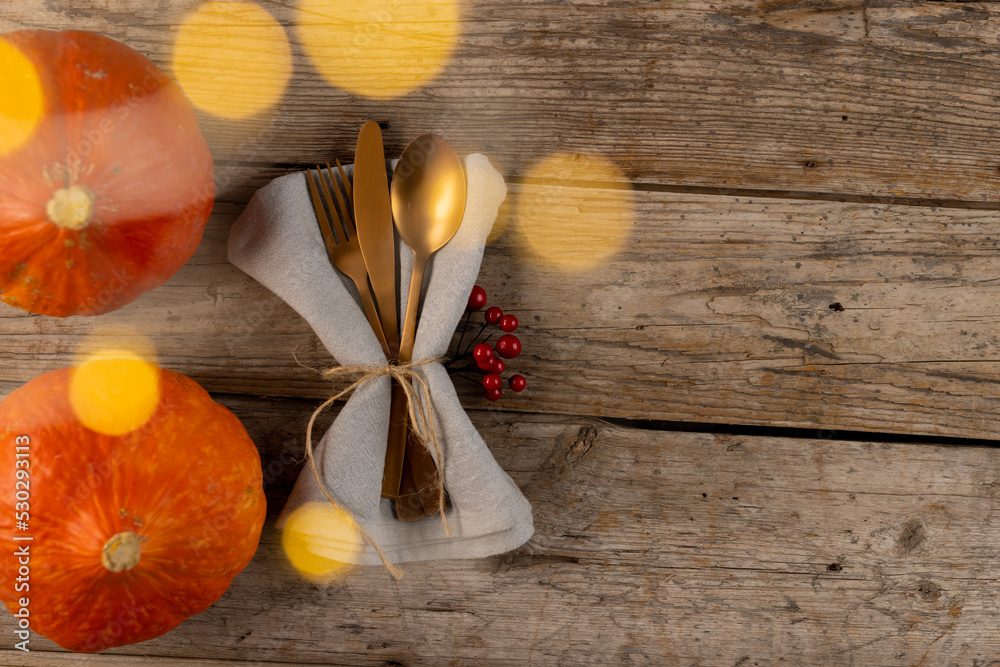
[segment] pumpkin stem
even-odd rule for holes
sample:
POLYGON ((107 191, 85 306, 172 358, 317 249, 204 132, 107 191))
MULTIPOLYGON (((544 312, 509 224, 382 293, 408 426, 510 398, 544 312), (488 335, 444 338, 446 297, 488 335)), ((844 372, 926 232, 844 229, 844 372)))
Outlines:
POLYGON ((70 187, 57 190, 46 204, 46 214, 50 221, 62 228, 72 230, 79 230, 87 227, 93 217, 95 195, 89 188, 83 185, 75 185, 70 187))
POLYGON ((105 568, 112 572, 120 572, 129 570, 136 566, 140 560, 142 538, 130 531, 125 531, 112 536, 105 544, 102 551, 101 560, 105 568))

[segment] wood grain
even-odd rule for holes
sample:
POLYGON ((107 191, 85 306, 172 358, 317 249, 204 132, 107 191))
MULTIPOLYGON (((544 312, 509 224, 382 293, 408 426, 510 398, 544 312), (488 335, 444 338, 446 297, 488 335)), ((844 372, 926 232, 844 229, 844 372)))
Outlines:
MULTIPOLYGON (((635 191, 633 216, 621 210, 602 211, 600 189, 578 189, 603 220, 628 232, 621 252, 586 272, 569 273, 542 259, 526 244, 517 213, 524 197, 545 197, 548 185, 515 185, 497 224, 504 232, 488 249, 480 278, 492 302, 519 316, 524 351, 509 367, 529 378, 529 391, 504 397, 499 405, 508 410, 615 417, 995 438, 1000 399, 996 390, 1000 359, 997 306, 1000 301, 999 235, 991 211, 635 191)), ((163 365, 191 376, 214 392, 322 398, 332 390, 316 373, 296 364, 322 369, 334 363, 299 316, 254 281, 225 261, 225 241, 232 214, 216 214, 194 259, 169 282, 126 308, 100 318, 50 319, 0 306, 0 379, 10 388, 45 371, 73 363, 76 350, 91 340, 114 342, 116 331, 139 332, 152 339, 163 365)), ((463 399, 472 407, 486 404, 472 382, 457 381, 463 399)), ((253 186, 236 176, 232 192, 253 186)))
MULTIPOLYGON (((523 550, 489 559, 407 565, 399 583, 377 568, 360 568, 327 588, 299 581, 283 557, 272 523, 298 467, 281 464, 284 449, 301 454, 301 431, 313 402, 227 398, 262 450, 271 512, 262 545, 253 562, 217 604, 160 639, 112 651, 150 662, 196 655, 201 659, 349 665, 661 664, 870 664, 891 665, 988 663, 1000 648, 1000 633, 995 628, 1000 508, 997 449, 641 431, 573 417, 513 416, 489 410, 471 414, 496 456, 535 506, 536 535, 523 550)), ((42 652, 15 662, 11 650, 0 654, 4 664, 40 664, 54 645, 37 637, 30 646, 42 652)), ((12 618, 4 615, 0 627, 10 629, 12 618)))
MULTIPOLYGON (((1000 648, 996 597, 1000 528, 998 448, 829 440, 833 431, 852 430, 996 439, 1000 364, 998 231, 997 102, 1000 98, 999 3, 882 0, 488 1, 463 4, 462 34, 447 70, 427 87, 397 100, 367 101, 326 84, 303 52, 291 1, 260 0, 288 30, 295 64, 289 89, 274 111, 241 122, 199 115, 216 160, 218 202, 198 254, 170 282, 123 310, 97 319, 50 320, 0 305, 0 396, 45 370, 72 364, 82 346, 148 336, 164 365, 194 377, 238 413, 261 449, 270 510, 259 553, 219 603, 162 638, 95 657, 68 654, 36 636, 29 656, 0 643, 0 663, 17 665, 138 664, 208 667, 225 664, 451 665, 992 664, 1000 648), (400 583, 375 568, 357 569, 327 588, 304 582, 288 567, 273 523, 298 473, 305 419, 331 388, 293 360, 319 369, 333 363, 301 318, 224 259, 227 230, 257 187, 297 166, 351 155, 357 128, 368 117, 382 120, 390 154, 424 131, 443 133, 461 152, 487 152, 512 185, 480 278, 492 302, 519 316, 525 352, 509 366, 528 377, 529 391, 489 406, 471 383, 458 382, 461 398, 496 455, 535 506, 536 535, 525 548, 489 559, 407 565, 400 583), (529 247, 518 210, 556 190, 577 194, 626 240, 621 251, 583 273, 561 270, 529 247), (556 152, 603 155, 622 171, 608 183, 532 180, 531 165, 556 152), (648 420, 799 427, 816 439, 645 430, 648 420), (615 207, 612 195, 631 187, 634 207, 615 207)), ((200 0, 12 0, 4 4, 0 32, 29 27, 90 29, 121 39, 169 70, 177 26, 200 0)), ((12 617, 0 614, 0 631, 11 637, 12 617)))
MULTIPOLYGON (((395 100, 365 100, 329 85, 304 55, 293 3, 270 1, 263 4, 286 28, 295 59, 293 77, 282 102, 270 112, 242 122, 202 115, 201 123, 217 159, 274 163, 316 162, 351 153, 358 127, 368 117, 386 120, 386 149, 400 152, 410 139, 429 130, 444 134, 462 152, 482 151, 494 156, 506 174, 522 175, 531 164, 556 151, 604 154, 622 167, 623 179, 642 183, 902 197, 985 203, 997 201, 1000 165, 992 149, 1000 124, 994 111, 1000 95, 1000 59, 996 47, 998 4, 848 0, 741 0, 734 2, 561 2, 553 0, 462 3, 462 31, 447 69, 425 88, 395 100)), ((20 0, 6 6, 0 31, 29 27, 90 29, 122 39, 170 71, 173 40, 179 25, 199 2, 180 0, 162 6, 142 0, 20 0)), ((253 96, 255 87, 250 83, 238 95, 253 96)))

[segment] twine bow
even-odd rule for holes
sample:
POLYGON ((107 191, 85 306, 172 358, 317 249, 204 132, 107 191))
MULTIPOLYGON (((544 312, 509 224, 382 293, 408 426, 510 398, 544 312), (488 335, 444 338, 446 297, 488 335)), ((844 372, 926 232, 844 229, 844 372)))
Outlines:
MULTIPOLYGON (((341 366, 328 369, 321 373, 324 378, 332 380, 344 376, 360 375, 350 386, 328 399, 315 410, 308 423, 306 437, 306 455, 313 474, 326 498, 333 504, 339 506, 326 488, 315 464, 312 441, 312 430, 318 416, 335 402, 353 391, 365 383, 380 377, 388 376, 399 383, 405 393, 409 418, 412 430, 422 445, 434 451, 437 457, 438 473, 438 505, 445 534, 452 536, 445 512, 444 467, 444 456, 432 414, 430 391, 426 382, 414 369, 425 364, 444 361, 441 357, 421 361, 381 366, 341 366), (411 384, 415 382, 420 386, 420 396, 411 384)), ((371 535, 360 524, 356 525, 361 534, 373 547, 386 569, 397 579, 402 578, 402 571, 391 562, 371 535)))

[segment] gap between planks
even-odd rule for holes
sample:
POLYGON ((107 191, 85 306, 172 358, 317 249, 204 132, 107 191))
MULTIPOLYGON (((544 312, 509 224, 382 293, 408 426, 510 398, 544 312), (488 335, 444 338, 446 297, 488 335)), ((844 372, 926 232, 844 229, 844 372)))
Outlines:
MULTIPOLYGON (((818 201, 883 205, 927 207, 950 209, 1000 211, 1000 201, 896 196, 892 195, 864 195, 848 192, 831 192, 781 189, 743 188, 686 185, 660 182, 616 181, 555 180, 506 175, 507 184, 528 185, 558 185, 562 187, 613 190, 630 190, 639 192, 711 196, 767 198, 808 201, 818 201)), ((216 167, 282 171, 289 173, 315 168, 315 164, 240 161, 217 159, 213 161, 216 167)), ((243 204, 242 199, 232 201, 224 200, 224 203, 243 204)))
MULTIPOLYGON (((710 434, 723 434, 733 436, 775 437, 819 440, 945 446, 986 447, 994 448, 1000 446, 1000 440, 883 432, 872 432, 826 428, 812 429, 807 428, 785 427, 683 421, 651 420, 606 417, 594 419, 619 427, 660 432, 676 432, 710 434)), ((588 418, 583 415, 571 415, 583 419, 588 418)))

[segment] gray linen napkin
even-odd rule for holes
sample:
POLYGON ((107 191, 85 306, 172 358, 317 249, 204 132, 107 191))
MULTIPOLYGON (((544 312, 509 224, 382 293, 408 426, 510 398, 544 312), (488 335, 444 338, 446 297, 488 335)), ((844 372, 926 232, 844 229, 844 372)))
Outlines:
MULTIPOLYGON (((449 375, 440 363, 427 363, 416 370, 428 384, 445 461, 445 482, 453 505, 446 514, 453 535, 446 537, 439 515, 408 523, 394 519, 389 501, 380 497, 388 424, 391 380, 383 376, 356 389, 314 451, 315 461, 328 491, 370 534, 392 562, 481 557, 505 552, 524 544, 534 532, 531 507, 511 478, 500 468, 461 405, 449 375)), ((229 260, 280 297, 305 318, 340 365, 385 365, 382 350, 364 315, 353 283, 330 266, 303 172, 281 176, 257 192, 229 233, 229 260)), ((414 362, 445 355, 479 271, 486 240, 507 190, 502 177, 482 154, 473 154, 464 159, 469 196, 461 228, 451 242, 433 257, 425 275, 425 295, 415 341, 414 362)), ((331 559, 362 564, 381 563, 370 544, 344 544, 343 528, 333 521, 328 526, 319 521, 310 526, 309 550, 331 559)), ((327 502, 307 464, 301 473, 278 523, 281 528, 294 510, 309 502, 327 502)), ((414 253, 400 242, 401 283, 400 308, 402 322, 414 253)))

